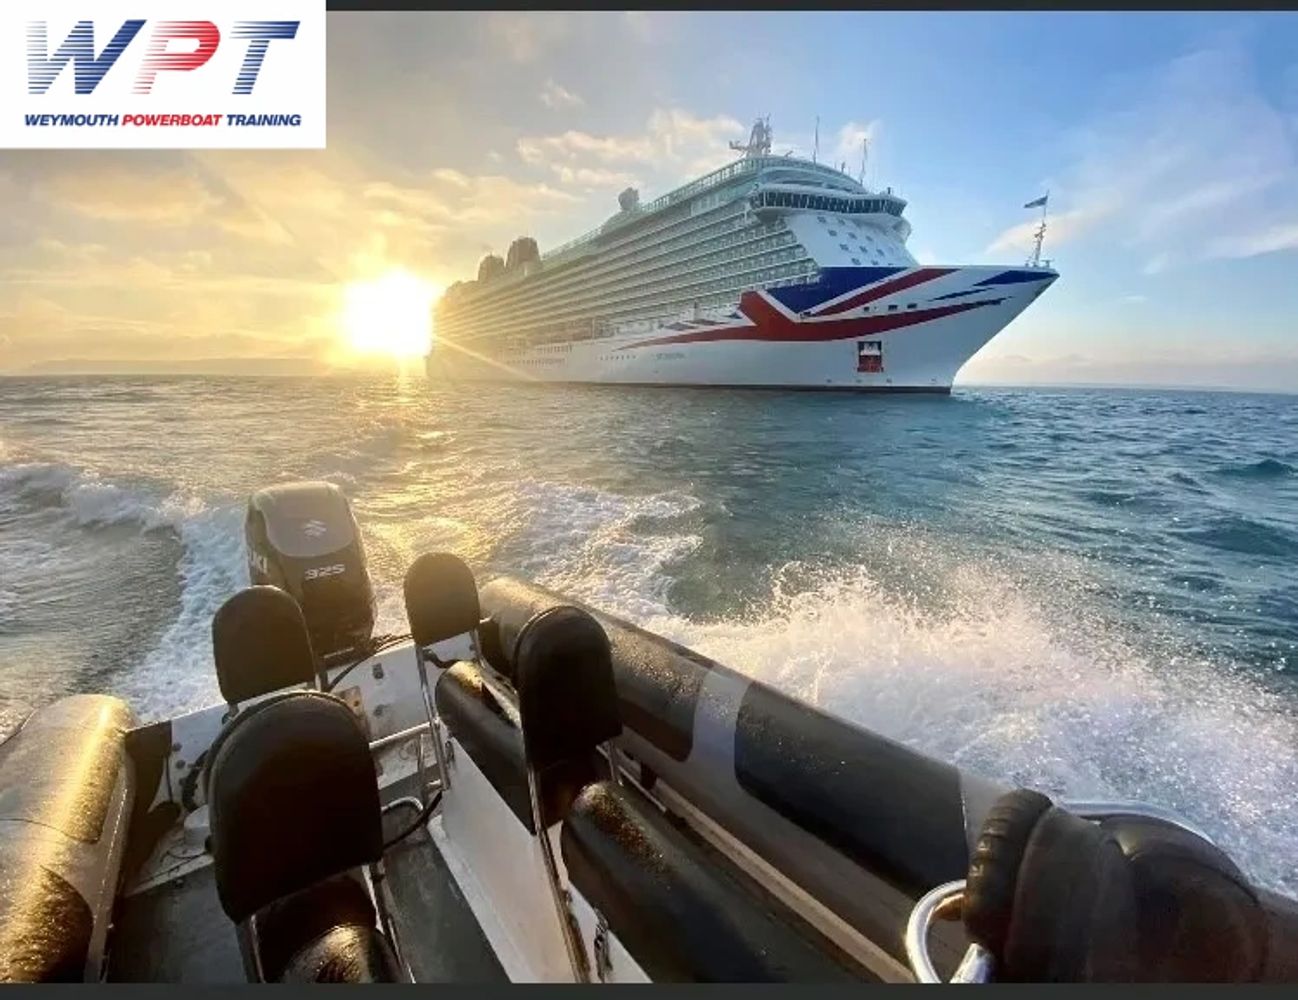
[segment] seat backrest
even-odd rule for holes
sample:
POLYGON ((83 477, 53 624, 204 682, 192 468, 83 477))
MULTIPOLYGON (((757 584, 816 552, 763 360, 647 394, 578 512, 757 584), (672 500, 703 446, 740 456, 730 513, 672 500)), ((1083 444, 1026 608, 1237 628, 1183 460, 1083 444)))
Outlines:
POLYGON ((237 924, 274 901, 343 871, 382 860, 383 842, 379 795, 375 767, 365 734, 345 703, 333 696, 311 691, 296 691, 262 702, 234 718, 212 761, 208 793, 215 874, 221 906, 237 924))
POLYGON ((519 712, 527 763, 540 777, 574 759, 589 756, 599 745, 618 736, 622 729, 613 677, 610 646, 604 630, 588 612, 572 606, 559 606, 539 612, 520 629, 515 657, 519 712))
POLYGON ((421 648, 476 630, 481 617, 477 587, 472 573, 462 560, 449 553, 426 553, 415 560, 407 571, 403 583, 403 596, 413 641, 421 648))
POLYGON ((567 606, 539 614, 519 632, 518 689, 501 683, 489 684, 476 664, 458 662, 441 674, 434 693, 438 711, 447 728, 528 831, 537 832, 529 797, 527 771, 529 764, 536 775, 543 828, 561 820, 576 793, 602 773, 595 748, 621 731, 613 686, 608 643, 601 627, 585 612, 567 606))
POLYGON ((300 607, 288 593, 274 586, 260 585, 243 589, 225 601, 213 617, 212 630, 213 651, 219 688, 227 703, 234 705, 254 697, 301 684, 313 684, 316 679, 316 664, 307 627, 300 607))

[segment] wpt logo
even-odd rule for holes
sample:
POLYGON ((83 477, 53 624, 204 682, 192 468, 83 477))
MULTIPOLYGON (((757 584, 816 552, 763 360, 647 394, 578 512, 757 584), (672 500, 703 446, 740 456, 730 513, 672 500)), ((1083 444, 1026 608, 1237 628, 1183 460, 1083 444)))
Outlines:
POLYGON ((9 8, 0 12, 0 146, 20 147, 101 148, 321 148, 324 144, 324 0, 223 0, 218 4, 180 0, 46 0, 26 17, 9 8))
MULTIPOLYGON (((132 19, 124 22, 99 55, 95 54, 94 21, 79 21, 54 53, 49 54, 47 21, 30 22, 28 28, 28 93, 35 95, 44 94, 70 61, 74 64, 75 94, 90 94, 147 22, 141 19, 132 19)), ((193 71, 205 65, 215 53, 221 41, 221 32, 212 21, 162 21, 154 28, 146 56, 136 78, 133 92, 138 95, 151 93, 158 71, 193 71), (192 48, 170 45, 174 41, 196 43, 192 48)), ((232 94, 248 94, 252 92, 271 41, 295 38, 300 21, 235 22, 233 38, 249 40, 232 94)))

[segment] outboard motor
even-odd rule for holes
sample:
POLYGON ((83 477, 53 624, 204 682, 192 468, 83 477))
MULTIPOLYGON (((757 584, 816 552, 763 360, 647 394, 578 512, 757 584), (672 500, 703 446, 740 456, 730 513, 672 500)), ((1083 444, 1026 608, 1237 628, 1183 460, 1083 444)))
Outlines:
POLYGON ((326 482, 299 482, 276 485, 257 491, 250 497, 245 526, 251 583, 272 585, 289 593, 301 607, 316 655, 324 665, 363 654, 372 636, 375 619, 375 600, 359 530, 347 499, 338 487, 326 482))

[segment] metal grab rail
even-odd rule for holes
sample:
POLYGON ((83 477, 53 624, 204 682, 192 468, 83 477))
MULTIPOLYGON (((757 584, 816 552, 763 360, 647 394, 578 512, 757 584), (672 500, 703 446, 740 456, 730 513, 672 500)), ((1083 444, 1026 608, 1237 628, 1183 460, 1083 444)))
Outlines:
POLYGON ((371 752, 377 752, 407 741, 420 735, 425 732, 430 732, 429 723, 425 722, 371 741, 369 745, 371 752))
MULTIPOLYGON (((940 885, 924 895, 913 908, 907 922, 904 937, 906 955, 917 982, 932 984, 945 982, 933 966, 928 947, 928 934, 933 924, 940 919, 959 919, 967 880, 957 880, 940 885)), ((981 983, 990 981, 994 963, 992 955, 986 948, 976 943, 970 945, 950 982, 955 983, 981 983)))

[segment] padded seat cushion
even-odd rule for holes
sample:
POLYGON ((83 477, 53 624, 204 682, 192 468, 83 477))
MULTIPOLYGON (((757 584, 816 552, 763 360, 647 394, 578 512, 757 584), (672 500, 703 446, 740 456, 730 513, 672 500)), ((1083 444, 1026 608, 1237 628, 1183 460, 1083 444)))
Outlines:
MULTIPOLYGON (((529 832, 535 833, 530 807, 523 736, 507 708, 501 705, 486 685, 478 668, 466 662, 460 662, 447 669, 437 680, 435 699, 439 715, 451 733, 529 832)), ((601 776, 600 758, 593 752, 578 758, 565 760, 547 770, 541 781, 540 793, 543 819, 547 827, 562 819, 580 789, 601 776)))
POLYGON ((376 928, 354 925, 334 927, 314 940, 295 955, 278 981, 288 983, 395 983, 404 981, 398 963, 389 943, 376 928))
POLYGON ((853 975, 756 895, 710 861, 703 848, 670 824, 652 803, 608 781, 588 786, 574 801, 561 833, 561 850, 572 885, 607 919, 610 928, 645 972, 655 981, 766 982, 808 981, 813 982, 855 981, 853 975))
POLYGON ((381 860, 384 849, 377 779, 366 736, 345 702, 315 691, 285 694, 234 717, 211 760, 209 786, 214 866, 219 899, 227 915, 237 923, 274 902, 342 872, 381 860))
POLYGON ((337 928, 351 927, 373 929, 376 924, 376 913, 368 892, 360 878, 351 872, 325 880, 274 902, 256 914, 257 945, 263 972, 268 981, 279 980, 297 955, 337 928))

